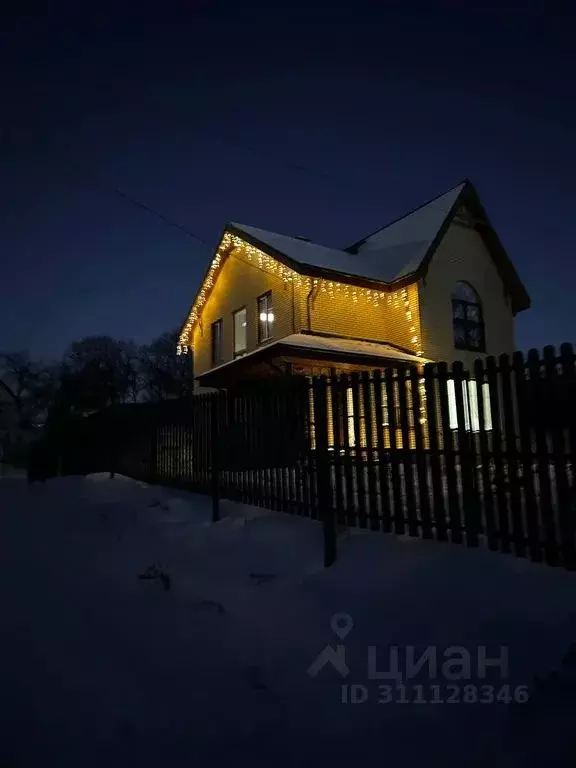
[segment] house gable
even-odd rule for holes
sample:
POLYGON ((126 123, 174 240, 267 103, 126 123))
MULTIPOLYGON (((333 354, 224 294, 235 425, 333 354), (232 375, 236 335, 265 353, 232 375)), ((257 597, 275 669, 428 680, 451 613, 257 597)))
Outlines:
POLYGON ((471 225, 479 232, 509 294, 514 314, 530 307, 530 299, 515 269, 489 220, 473 185, 467 179, 452 189, 351 246, 347 250, 360 256, 372 255, 390 263, 390 272, 395 274, 395 279, 425 277, 428 267, 437 248, 442 241, 455 217, 465 210, 471 225))
POLYGON ((424 355, 433 359, 450 361, 460 358, 467 369, 471 369, 476 358, 480 356, 479 352, 457 350, 454 341, 452 295, 457 283, 462 282, 470 284, 480 298, 485 332, 485 355, 513 354, 514 348, 514 320, 513 301, 505 281, 481 233, 478 229, 472 213, 467 207, 461 207, 453 218, 427 263, 425 272, 420 281, 420 312, 424 355))

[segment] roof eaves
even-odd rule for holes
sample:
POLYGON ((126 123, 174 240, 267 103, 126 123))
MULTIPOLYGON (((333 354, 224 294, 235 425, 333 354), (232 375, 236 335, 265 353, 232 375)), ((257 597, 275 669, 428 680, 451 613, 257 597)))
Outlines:
POLYGON ((232 224, 228 224, 225 229, 240 237, 252 245, 264 251, 274 258, 303 275, 314 277, 322 277, 337 281, 342 281, 362 287, 373 288, 378 288, 386 290, 395 290, 415 280, 415 271, 392 281, 379 280, 359 274, 343 272, 330 268, 295 260, 273 246, 260 240, 255 236, 232 224))

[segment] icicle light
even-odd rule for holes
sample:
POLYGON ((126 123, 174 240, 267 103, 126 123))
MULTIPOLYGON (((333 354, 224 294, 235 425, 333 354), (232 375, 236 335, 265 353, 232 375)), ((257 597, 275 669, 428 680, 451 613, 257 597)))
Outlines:
POLYGON ((260 269, 281 278, 284 282, 309 290, 313 287, 333 299, 343 298, 356 305, 361 299, 376 308, 385 302, 390 307, 400 310, 404 308, 411 336, 411 342, 417 356, 422 356, 421 343, 413 318, 414 314, 407 289, 391 292, 365 288, 322 278, 312 278, 302 275, 234 234, 225 232, 210 267, 181 332, 176 354, 187 354, 191 348, 190 340, 194 329, 224 261, 228 254, 243 259, 260 269))

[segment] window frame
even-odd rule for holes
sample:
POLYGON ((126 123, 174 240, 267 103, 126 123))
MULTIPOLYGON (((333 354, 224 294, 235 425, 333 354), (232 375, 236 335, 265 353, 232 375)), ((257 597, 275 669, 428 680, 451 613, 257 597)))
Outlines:
POLYGON ((258 332, 258 344, 262 344, 270 341, 273 337, 273 328, 274 320, 270 321, 270 320, 263 321, 260 319, 261 307, 261 302, 266 299, 266 314, 273 313, 272 290, 270 290, 257 297, 257 310, 258 332), (267 335, 263 335, 263 327, 268 331, 267 335))
POLYGON ((234 358, 236 358, 245 355, 247 352, 248 347, 247 328, 247 306, 243 305, 237 309, 232 312, 233 343, 233 354, 234 358), (240 351, 236 351, 236 316, 244 310, 245 316, 246 327, 245 334, 245 343, 244 348, 240 351))
POLYGON ((216 366, 224 362, 223 345, 223 318, 221 317, 211 323, 211 358, 212 366, 216 366), (216 357, 215 330, 217 326, 219 329, 219 358, 216 357))
POLYGON ((482 304, 479 295, 472 285, 465 281, 458 281, 451 295, 452 309, 452 325, 454 348, 461 350, 479 353, 485 353, 486 349, 485 338, 485 327, 482 304), (476 298, 474 302, 464 299, 456 297, 456 289, 459 284, 467 286, 473 293, 476 298), (468 307, 475 307, 478 314, 478 320, 472 320, 468 318, 468 307), (472 344, 470 340, 472 336, 472 331, 478 332, 479 340, 478 345, 472 344), (456 332, 459 329, 464 340, 459 342, 456 332), (462 311, 462 317, 457 317, 457 310, 462 311))

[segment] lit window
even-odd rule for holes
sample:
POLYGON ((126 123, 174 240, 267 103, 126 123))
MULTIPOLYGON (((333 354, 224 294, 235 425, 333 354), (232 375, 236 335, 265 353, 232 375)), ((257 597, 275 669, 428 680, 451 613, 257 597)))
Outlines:
POLYGON ((222 318, 212 323, 211 331, 212 365, 217 365, 223 361, 223 331, 222 318))
POLYGON ((244 307, 233 313, 234 348, 234 355, 237 356, 244 354, 247 349, 247 312, 246 307, 244 307))
MULTIPOLYGON (((464 427, 466 431, 478 432, 480 428, 479 408, 476 383, 473 379, 469 381, 462 381, 462 403, 464 415, 464 427)), ((456 402, 455 385, 454 381, 450 379, 447 383, 449 419, 449 428, 454 430, 458 429, 458 422, 456 402)), ((484 428, 487 432, 492 429, 492 425, 490 401, 490 390, 488 382, 482 385, 482 395, 484 415, 484 428)))
POLYGON ((465 282, 458 282, 452 294, 454 344, 456 348, 476 352, 485 352, 485 340, 484 325, 481 302, 477 293, 471 285, 465 282))
POLYGON ((272 293, 268 292, 258 298, 258 339, 260 343, 273 337, 273 331, 274 315, 272 305, 272 293))
POLYGON ((355 437, 354 414, 354 402, 353 391, 351 387, 346 388, 347 410, 347 416, 348 422, 347 426, 349 447, 355 447, 355 437))

